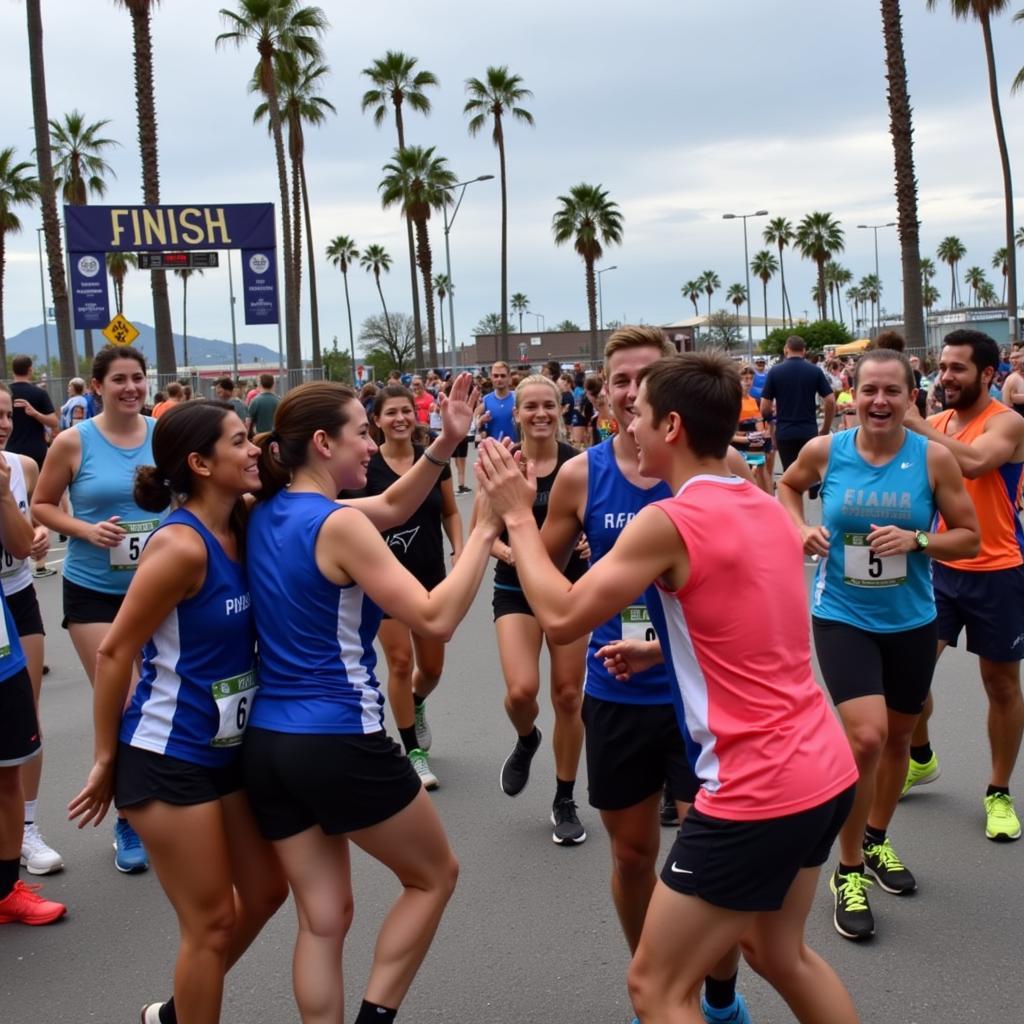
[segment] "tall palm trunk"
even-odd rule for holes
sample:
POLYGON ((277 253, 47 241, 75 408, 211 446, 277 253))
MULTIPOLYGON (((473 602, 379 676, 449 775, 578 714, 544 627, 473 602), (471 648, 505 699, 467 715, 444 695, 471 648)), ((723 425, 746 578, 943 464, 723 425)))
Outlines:
POLYGON ((187 319, 187 288, 188 276, 182 276, 183 292, 183 328, 182 332, 183 342, 183 363, 186 369, 189 367, 188 350, 187 319))
POLYGON ((886 55, 890 128, 893 144, 902 274, 905 340, 909 348, 924 348, 926 342, 922 295, 917 199, 917 184, 914 166, 912 136, 912 113, 909 99, 899 0, 880 0, 886 55))
POLYGON ((767 338, 768 332, 767 297, 767 279, 762 279, 763 291, 764 315, 764 326, 765 338, 767 338))
MULTIPOLYGON (((309 200, 303 158, 299 156, 298 167, 300 177, 303 209, 306 231, 310 302, 310 321, 311 325, 313 366, 318 369, 322 367, 322 352, 320 340, 319 325, 318 300, 314 250, 309 200)), ((347 291, 347 275, 346 277, 346 293, 347 291)))
MULTIPOLYGON (((155 111, 152 44, 150 25, 150 0, 128 4, 133 30, 135 81, 139 140, 142 164, 143 196, 145 205, 158 205, 160 201, 156 115, 155 111)), ((173 346, 172 325, 166 276, 164 270, 150 271, 156 343, 157 369, 158 375, 173 375, 176 371, 176 360, 173 346)))
POLYGON ((827 305, 825 281, 824 269, 825 261, 821 259, 816 259, 817 269, 817 301, 819 318, 823 320, 827 318, 827 305))
POLYGON ((375 270, 374 273, 376 284, 383 309, 387 334, 393 345, 397 350, 397 343, 393 332, 389 314, 385 302, 381 285, 379 272, 375 270))
POLYGON ((0 373, 6 378, 8 374, 5 331, 4 322, 4 283, 6 264, 5 232, 0 231, 0 373))
POLYGON ((416 219, 415 228, 417 243, 417 259, 423 279, 424 293, 424 303, 427 315, 428 338, 430 367, 438 366, 437 355, 435 315, 433 301, 433 287, 431 274, 432 266, 432 259, 426 218, 416 219))
POLYGON ((590 343, 590 359, 596 367, 599 358, 598 349, 597 291, 594 259, 589 256, 585 256, 586 289, 589 319, 590 343))
MULTIPOLYGON (((56 194, 49 135, 42 25, 40 0, 26 0, 31 86, 38 178, 40 185, 42 216, 52 297, 54 305, 62 376, 73 377, 77 372, 75 347, 68 300, 68 294, 56 201, 56 194)), ((6 374, 6 360, 0 367, 6 374)))
MULTIPOLYGON (((347 269, 343 269, 343 276, 345 297, 348 323, 350 338, 350 352, 352 363, 353 375, 355 372, 356 361, 355 363, 354 335, 348 286, 347 277, 347 269)), ((382 303, 383 305, 383 297, 381 294, 382 303)), ((378 279, 378 290, 379 288, 379 277, 378 279)))
POLYGON ((441 340, 441 347, 442 361, 446 360, 445 347, 445 342, 444 319, 443 310, 444 294, 439 292, 438 295, 438 318, 440 326, 441 340))
POLYGON ((501 195, 501 301, 500 358, 506 362, 509 357, 508 326, 507 320, 508 306, 507 283, 508 276, 507 265, 507 192, 506 161, 503 132, 500 116, 495 113, 495 126, 494 133, 499 155, 501 195))
MULTIPOLYGON (((417 270, 413 223, 406 217, 407 238, 411 279, 411 291, 413 310, 414 334, 414 344, 417 369, 423 369, 425 356, 423 348, 423 343, 417 270)), ((405 149, 404 125, 401 106, 401 98, 393 100, 395 108, 397 131, 400 151, 405 149)))
MULTIPOLYGON (((782 304, 782 318, 785 327, 786 324, 786 313, 788 300, 785 283, 784 270, 783 249, 784 247, 780 240, 778 244, 780 273, 782 304)), ((792 324, 792 317, 790 311, 789 323, 791 327, 792 324)))
POLYGON ((293 255, 293 268, 295 296, 295 312, 296 322, 301 333, 301 297, 302 251, 301 245, 302 235, 302 207, 301 184, 298 165, 298 159, 294 150, 290 145, 292 205, 293 241, 292 251, 293 255))

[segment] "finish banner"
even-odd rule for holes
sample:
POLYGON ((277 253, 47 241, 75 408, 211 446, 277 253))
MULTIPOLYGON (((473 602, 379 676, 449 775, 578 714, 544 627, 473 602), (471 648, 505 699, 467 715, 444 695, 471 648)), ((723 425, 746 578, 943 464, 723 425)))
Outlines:
POLYGON ((183 251, 199 249, 273 249, 275 245, 275 221, 273 203, 189 206, 64 206, 68 248, 71 253, 88 253, 118 251, 183 251))
POLYGON ((241 253, 243 290, 244 320, 247 325, 276 324, 278 320, 278 303, 276 278, 275 251, 272 247, 264 249, 243 249, 241 253))
POLYGON ((71 252, 70 259, 74 329, 105 328, 110 320, 105 254, 101 252, 71 252))

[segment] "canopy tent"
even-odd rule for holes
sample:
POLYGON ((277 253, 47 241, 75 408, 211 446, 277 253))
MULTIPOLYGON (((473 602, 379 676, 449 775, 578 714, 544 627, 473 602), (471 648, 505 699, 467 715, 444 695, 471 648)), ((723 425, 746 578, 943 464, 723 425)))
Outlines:
POLYGON ((841 356, 855 354, 865 351, 871 344, 871 339, 863 338, 835 347, 834 355, 841 356))

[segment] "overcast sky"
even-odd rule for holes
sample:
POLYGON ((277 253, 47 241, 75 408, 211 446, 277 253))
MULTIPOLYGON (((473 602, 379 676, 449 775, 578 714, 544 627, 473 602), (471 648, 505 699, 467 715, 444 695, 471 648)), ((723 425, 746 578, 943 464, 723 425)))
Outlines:
MULTIPOLYGON (((435 146, 461 179, 499 170, 489 132, 469 139, 462 111, 465 79, 504 63, 531 89, 536 128, 508 125, 509 292, 524 291, 549 327, 565 318, 587 323, 583 264, 570 247, 555 248, 550 227, 558 196, 580 181, 603 185, 625 217, 623 245, 608 250, 602 265, 619 267, 603 277, 604 319, 668 323, 693 313, 679 286, 708 268, 724 283, 712 306, 724 307, 727 285, 744 280, 742 225, 721 215, 763 208, 796 221, 811 210, 831 211, 847 232, 841 262, 859 277, 874 270, 873 234, 855 225, 896 220, 879 3, 808 0, 645 0, 624 4, 598 0, 524 0, 503 8, 467 2, 384 0, 371 4, 324 1, 332 26, 323 43, 332 74, 323 91, 338 110, 322 129, 307 132, 307 169, 317 252, 339 233, 385 245, 395 262, 383 285, 390 310, 411 311, 405 233, 398 212, 381 210, 376 188, 397 141, 391 118, 378 130, 359 106, 366 82, 359 72, 387 49, 404 50, 439 77, 430 117, 406 113, 408 142, 435 146)), ((928 14, 923 0, 904 0, 904 30, 915 131, 923 255, 932 255, 941 237, 956 233, 968 248, 962 268, 978 263, 1001 289, 991 256, 1004 243, 1001 176, 989 102, 981 29, 953 20, 944 2, 928 14)), ((214 50, 214 38, 223 28, 216 1, 164 0, 152 18, 162 202, 197 204, 277 200, 278 190, 271 142, 265 129, 250 123, 256 100, 246 92, 256 50, 214 50)), ((50 118, 78 107, 90 121, 109 118, 108 134, 123 144, 109 156, 115 172, 105 203, 141 203, 129 15, 106 0, 42 0, 50 118)), ((500 207, 498 182, 471 185, 450 235, 457 332, 462 339, 500 303, 500 207)), ((33 144, 24 2, 0 0, 0 142, 30 160, 33 144)), ((7 336, 41 321, 35 211, 25 210, 23 234, 8 238, 4 301, 7 336)), ((1003 16, 993 25, 1001 96, 1019 197, 1024 197, 1024 94, 1010 97, 1009 84, 1024 59, 1024 27, 1003 16)), ((230 338, 227 276, 223 267, 189 283, 189 334, 230 338)), ((318 259, 322 339, 349 343, 340 273, 318 259)), ((895 228, 878 233, 884 308, 901 308, 900 273, 895 228)), ((786 271, 794 314, 812 308, 813 267, 787 250, 786 271)), ((380 309, 371 277, 356 267, 349 278, 355 325, 380 309)), ((142 271, 128 275, 125 315, 152 324, 151 294, 142 271)), ((435 273, 445 270, 440 219, 430 224, 435 273)), ((240 338, 277 348, 274 328, 241 328, 240 338)), ((173 328, 180 332, 181 284, 171 278, 173 328)), ((780 315, 778 279, 769 286, 769 315, 780 315)), ((760 248, 761 221, 750 221, 750 252, 760 248)), ((303 351, 310 352, 307 301, 303 311, 303 351)), ((946 299, 950 277, 940 269, 936 283, 946 299)), ((754 313, 761 311, 761 287, 754 279, 754 313)))

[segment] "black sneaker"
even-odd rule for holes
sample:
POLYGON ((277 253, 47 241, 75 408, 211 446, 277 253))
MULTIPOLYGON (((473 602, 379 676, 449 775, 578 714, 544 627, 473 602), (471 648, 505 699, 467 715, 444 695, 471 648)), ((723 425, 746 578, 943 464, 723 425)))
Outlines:
POLYGON ((835 906, 833 920, 836 931, 844 937, 853 940, 861 940, 871 937, 874 933, 874 922, 867 898, 867 888, 874 882, 860 871, 841 875, 837 869, 829 880, 830 889, 835 895, 835 906))
POLYGON ((554 801, 551 816, 551 823, 554 827, 552 835, 553 842, 560 845, 578 845, 586 840, 587 834, 577 814, 577 805, 571 797, 565 797, 554 801))
POLYGON ((886 838, 884 842, 864 846, 863 854, 866 868, 885 891, 900 895, 912 893, 916 888, 916 881, 913 875, 903 864, 893 848, 890 840, 886 838))
POLYGON ((502 790, 506 795, 514 797, 520 794, 525 788, 529 780, 530 765, 534 756, 539 748, 541 740, 541 731, 535 728, 537 743, 532 750, 526 748, 518 738, 513 750, 503 764, 500 775, 500 785, 502 790))
POLYGON ((667 785, 663 789, 659 815, 661 826, 675 828, 680 826, 680 820, 676 804, 669 791, 667 785))

